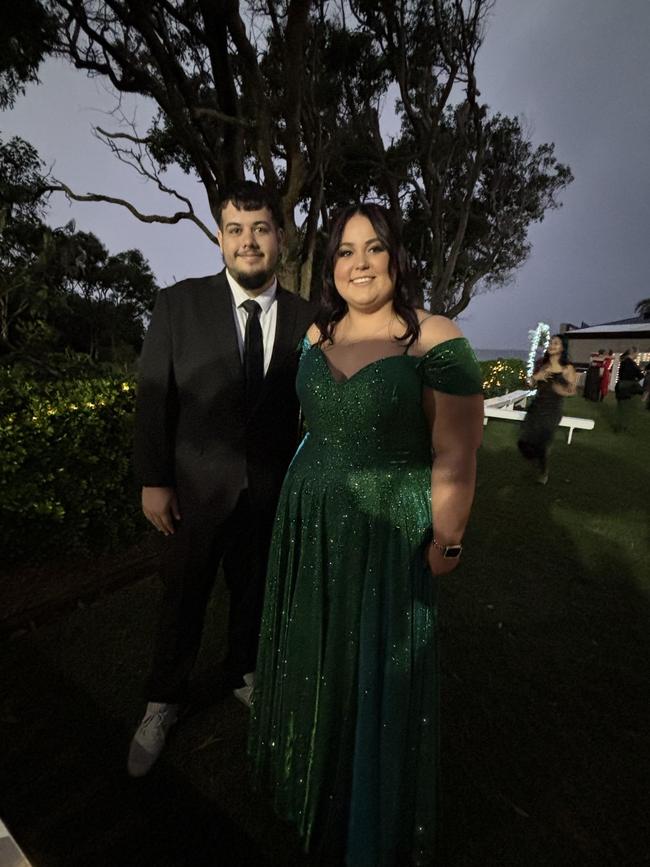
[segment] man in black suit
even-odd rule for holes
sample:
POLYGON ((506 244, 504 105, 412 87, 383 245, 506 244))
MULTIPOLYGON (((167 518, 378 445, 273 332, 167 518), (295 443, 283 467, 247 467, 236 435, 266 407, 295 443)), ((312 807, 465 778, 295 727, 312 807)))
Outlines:
POLYGON ((132 776, 144 776, 155 763, 186 694, 189 677, 199 648, 205 612, 220 562, 230 594, 227 655, 224 665, 237 697, 249 704, 253 684, 268 548, 280 487, 298 442, 299 418, 295 381, 300 341, 314 317, 313 305, 279 287, 275 275, 282 239, 281 216, 273 197, 259 185, 241 180, 222 196, 217 234, 226 268, 218 275, 184 281, 160 291, 141 355, 135 430, 135 465, 142 487, 142 510, 151 523, 169 538, 163 573, 164 591, 147 694, 148 709, 130 745, 128 769, 132 776))

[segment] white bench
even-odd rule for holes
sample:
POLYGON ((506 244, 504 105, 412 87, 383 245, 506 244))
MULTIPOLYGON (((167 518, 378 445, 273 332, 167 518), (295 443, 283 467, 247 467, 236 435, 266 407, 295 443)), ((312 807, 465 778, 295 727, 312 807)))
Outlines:
POLYGON ((484 401, 485 406, 490 406, 494 408, 513 409, 519 404, 523 402, 530 396, 535 395, 535 390, 522 390, 524 389, 511 392, 504 395, 489 398, 484 401))
MULTIPOLYGON (((504 420, 521 421, 525 418, 526 413, 521 410, 505 409, 488 405, 488 401, 485 401, 484 414, 484 425, 486 425, 490 417, 504 420)), ((567 443, 571 443, 574 429, 590 430, 594 429, 595 423, 593 419, 588 419, 576 417, 562 416, 558 426, 569 428, 567 443)))

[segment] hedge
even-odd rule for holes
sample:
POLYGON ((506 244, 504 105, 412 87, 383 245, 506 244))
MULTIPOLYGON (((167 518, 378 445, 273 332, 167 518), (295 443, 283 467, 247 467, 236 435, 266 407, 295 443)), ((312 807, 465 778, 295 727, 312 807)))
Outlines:
POLYGON ((484 385, 484 396, 488 398, 500 395, 526 387, 526 374, 525 363, 520 359, 513 358, 499 359, 479 362, 482 370, 484 385))
MULTIPOLYGON (((87 552, 128 542, 137 538, 144 526, 140 513, 136 488, 132 478, 131 458, 135 384, 132 378, 109 373, 85 377, 68 373, 62 381, 50 381, 24 376, 15 368, 0 368, 0 542, 5 563, 43 558, 47 556, 76 552, 87 552)), ((524 363, 516 358, 481 362, 486 398, 525 386, 524 363)))
POLYGON ((47 555, 96 550, 136 539, 143 527, 131 467, 134 381, 115 375, 50 382, 41 382, 20 378, 12 368, 2 368, 0 372, 0 537, 4 562, 39 559, 47 555))

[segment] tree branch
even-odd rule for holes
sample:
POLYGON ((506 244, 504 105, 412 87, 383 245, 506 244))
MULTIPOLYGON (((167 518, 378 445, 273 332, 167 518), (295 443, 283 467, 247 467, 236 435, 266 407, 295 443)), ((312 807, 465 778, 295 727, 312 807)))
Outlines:
POLYGON ((137 136, 122 132, 109 132, 98 126, 95 128, 96 132, 108 139, 122 139, 127 140, 139 145, 147 145, 151 144, 151 138, 149 137, 142 138, 137 136))
POLYGON ((143 148, 140 142, 147 141, 125 133, 109 133, 96 126, 95 133, 98 139, 108 146, 119 161, 127 165, 147 180, 153 181, 161 192, 172 196, 187 205, 188 212, 194 214, 193 204, 190 199, 162 182, 159 171, 155 165, 149 152, 143 148), (115 139, 124 139, 138 143, 139 151, 122 148, 115 143, 115 139), (149 169, 145 164, 145 160, 149 163, 149 169))
POLYGON ((244 84, 244 99, 250 101, 257 109, 258 124, 256 128, 256 136, 257 154, 264 171, 265 182, 272 188, 280 185, 273 159, 272 150, 272 132, 274 125, 269 108, 264 77, 260 69, 255 48, 248 39, 245 26, 238 9, 238 3, 226 3, 228 8, 224 13, 227 20, 228 30, 239 56, 244 84))
POLYGON ((134 205, 124 199, 98 194, 79 194, 74 192, 65 184, 59 181, 55 183, 47 185, 46 190, 54 192, 62 192, 70 199, 81 202, 101 202, 114 204, 125 208, 141 222, 148 223, 176 224, 184 220, 194 223, 206 236, 212 242, 217 244, 216 235, 208 228, 206 224, 191 211, 179 211, 172 215, 144 214, 137 209, 134 205))
POLYGON ((210 107, 197 106, 191 108, 191 113, 196 117, 212 117, 224 123, 243 127, 244 128, 254 130, 257 125, 254 121, 249 119, 231 116, 217 109, 210 107))

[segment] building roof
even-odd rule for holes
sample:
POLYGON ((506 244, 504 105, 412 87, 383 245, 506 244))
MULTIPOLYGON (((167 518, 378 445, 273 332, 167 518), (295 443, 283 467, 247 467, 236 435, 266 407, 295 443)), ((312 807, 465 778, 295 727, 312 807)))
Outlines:
POLYGON ((629 334, 647 331, 650 332, 650 319, 644 319, 640 316, 637 316, 591 326, 587 326, 583 322, 583 327, 577 328, 570 328, 565 332, 567 336, 574 335, 607 333, 610 334, 629 334))
POLYGON ((598 325, 592 327, 602 327, 606 325, 610 326, 614 325, 641 324, 645 323, 650 326, 650 319, 644 319, 640 316, 636 316, 610 322, 598 324, 598 325))

